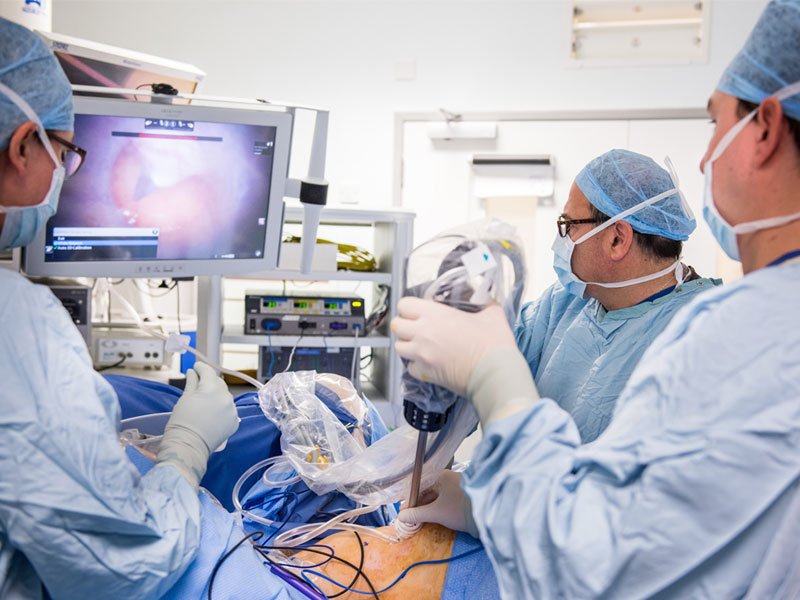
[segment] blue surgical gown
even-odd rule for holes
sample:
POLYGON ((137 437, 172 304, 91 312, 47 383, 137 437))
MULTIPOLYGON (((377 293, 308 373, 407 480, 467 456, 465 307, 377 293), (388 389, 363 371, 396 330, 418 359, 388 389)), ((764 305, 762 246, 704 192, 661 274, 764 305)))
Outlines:
POLYGON ((735 282, 703 294, 677 314, 662 333, 648 348, 619 398, 612 423, 593 443, 582 445, 573 419, 554 402, 545 398, 521 413, 489 424, 462 482, 504 598, 640 598, 739 599, 746 593, 798 488, 800 465, 800 263, 789 263, 756 271, 735 282))
POLYGON ((126 456, 117 439, 120 409, 112 387, 94 371, 85 343, 64 308, 47 287, 32 284, 16 273, 0 268, 0 488, 0 598, 40 598, 42 581, 55 600, 97 598, 158 598, 176 582, 195 555, 199 541, 201 510, 197 494, 172 466, 160 466, 141 477, 126 456))
POLYGON ((524 306, 515 328, 518 347, 527 360, 541 397, 551 398, 573 417, 584 443, 594 440, 608 425, 617 399, 643 353, 678 311, 702 292, 711 289, 722 281, 702 278, 683 284, 664 296, 626 308, 607 312, 597 300, 591 298, 583 299, 571 294, 558 282, 546 290, 539 299, 524 306))

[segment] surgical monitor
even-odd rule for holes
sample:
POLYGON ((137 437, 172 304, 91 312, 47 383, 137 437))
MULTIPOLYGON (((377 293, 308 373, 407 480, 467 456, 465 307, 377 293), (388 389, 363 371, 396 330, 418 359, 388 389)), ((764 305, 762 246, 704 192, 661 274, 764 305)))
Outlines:
POLYGON ((88 151, 80 170, 64 184, 56 214, 24 252, 23 269, 31 275, 110 277, 166 277, 253 272, 277 268, 292 120, 289 113, 266 110, 167 104, 75 97, 75 143, 88 151))

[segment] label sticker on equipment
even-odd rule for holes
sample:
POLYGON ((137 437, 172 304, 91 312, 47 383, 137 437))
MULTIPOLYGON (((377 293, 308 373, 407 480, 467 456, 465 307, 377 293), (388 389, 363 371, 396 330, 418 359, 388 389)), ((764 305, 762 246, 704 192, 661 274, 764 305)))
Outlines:
POLYGON ((487 246, 481 242, 476 247, 470 251, 462 255, 461 259, 467 270, 469 278, 482 274, 491 269, 495 268, 497 264, 492 254, 487 246))

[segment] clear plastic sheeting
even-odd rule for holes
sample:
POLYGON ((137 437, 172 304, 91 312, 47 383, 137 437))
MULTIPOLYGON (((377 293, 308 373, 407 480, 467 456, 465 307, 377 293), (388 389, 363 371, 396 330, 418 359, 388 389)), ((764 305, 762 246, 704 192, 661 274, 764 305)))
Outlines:
MULTIPOLYGON (((283 456, 311 490, 320 495, 337 490, 356 502, 369 506, 391 503, 404 499, 409 490, 418 432, 409 425, 400 427, 368 447, 365 440, 372 425, 367 407, 348 380, 333 374, 318 374, 312 371, 281 373, 268 382, 259 393, 259 402, 264 413, 281 431, 281 448, 283 456), (341 411, 347 411, 353 418, 340 420, 341 411)), ((429 436, 422 486, 432 486, 439 474, 451 460, 459 444, 477 424, 477 417, 472 406, 463 398, 454 407, 453 414, 442 430, 429 436)))
MULTIPOLYGON (((408 425, 401 426, 368 447, 372 424, 366 404, 346 378, 307 371, 282 373, 271 379, 259 392, 259 402, 264 413, 281 431, 281 448, 283 456, 311 490, 320 496, 335 490, 368 508, 406 499, 410 486, 419 431, 408 425)), ((525 269, 522 244, 512 226, 495 219, 483 219, 448 231, 414 249, 407 260, 405 294, 433 300, 475 313, 494 301, 502 305, 510 323, 516 320, 525 282, 525 269)), ((403 379, 403 397, 426 411, 451 412, 442 428, 428 434, 421 488, 430 488, 452 459, 457 448, 478 423, 477 415, 469 402, 444 388, 419 381, 405 373, 403 379)))
POLYGON ((127 419, 121 421, 119 437, 120 441, 123 445, 129 444, 154 456, 159 450, 164 430, 171 414, 167 412, 144 415, 127 419))
MULTIPOLYGON (((478 312, 495 301, 502 306, 510 324, 514 324, 518 315, 526 278, 523 246, 514 227, 500 220, 487 218, 448 230, 413 249, 407 260, 405 295, 434 300, 470 312, 478 312)), ((412 403, 422 411, 437 413, 444 413, 459 400, 457 395, 445 388, 420 381, 404 370, 402 378, 402 392, 404 400, 412 403)))
POLYGON ((407 260, 405 296, 414 296, 431 299, 471 312, 477 312, 493 301, 503 306, 509 321, 515 322, 525 283, 525 271, 523 245, 514 227, 500 220, 487 218, 460 226, 446 231, 413 249, 407 260))

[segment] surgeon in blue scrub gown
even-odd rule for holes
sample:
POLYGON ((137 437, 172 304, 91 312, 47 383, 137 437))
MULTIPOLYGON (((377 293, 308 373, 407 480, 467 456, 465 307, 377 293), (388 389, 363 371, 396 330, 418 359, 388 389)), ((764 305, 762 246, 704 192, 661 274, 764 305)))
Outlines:
POLYGON ((577 176, 558 224, 558 237, 554 246, 554 265, 559 281, 548 288, 539 299, 524 306, 514 331, 520 351, 526 358, 540 394, 554 400, 573 417, 584 443, 594 440, 609 424, 617 398, 642 355, 680 308, 721 281, 700 277, 689 267, 683 267, 679 262, 682 246, 697 224, 669 173, 650 158, 627 150, 612 150, 592 160, 577 176))
MULTIPOLYGON (((171 414, 154 467, 141 477, 117 441, 120 407, 112 387, 94 371, 85 343, 62 305, 46 287, 35 285, 9 269, 0 270, 0 599, 38 600, 48 592, 54 598, 159 598, 188 575, 202 540, 207 546, 201 554, 216 560, 233 536, 231 521, 217 522, 217 529, 203 516, 217 508, 197 493, 211 449, 217 448, 238 426, 237 412, 225 385, 210 368, 200 366, 187 377, 187 387, 171 414)), ((62 181, 80 167, 80 154, 73 143, 73 106, 70 86, 55 57, 36 34, 0 17, 0 251, 27 245, 56 211, 62 181)), ((259 588, 266 598, 289 598, 279 582, 269 580, 259 588)), ((209 571, 194 574, 204 586, 209 571)))
POLYGON ((438 497, 428 505, 400 512, 402 521, 445 521, 476 532, 485 546, 504 598, 662 598, 666 599, 795 598, 800 587, 791 553, 798 553, 797 539, 784 535, 787 518, 796 517, 800 478, 800 45, 800 0, 771 0, 743 48, 728 67, 708 102, 715 129, 701 167, 705 176, 704 217, 724 252, 743 263, 744 278, 702 294, 678 313, 646 351, 621 394, 610 425, 593 443, 582 445, 574 419, 552 400, 540 396, 501 310, 494 306, 472 315, 417 297, 402 299, 393 324, 398 352, 410 361, 411 373, 468 396, 478 413, 485 433, 459 483, 440 480, 438 497))

